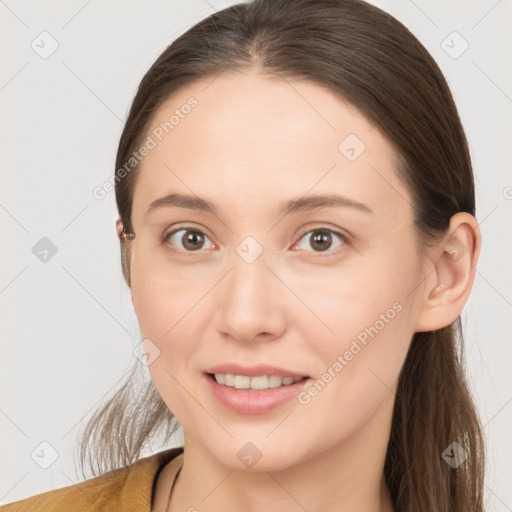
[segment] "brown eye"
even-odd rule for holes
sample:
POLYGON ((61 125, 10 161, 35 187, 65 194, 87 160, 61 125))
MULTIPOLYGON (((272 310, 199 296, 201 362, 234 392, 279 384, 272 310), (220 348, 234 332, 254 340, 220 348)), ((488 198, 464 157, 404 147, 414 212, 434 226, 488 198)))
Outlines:
POLYGON ((169 240, 171 244, 187 252, 197 251, 203 248, 206 240, 211 240, 200 231, 193 229, 181 228, 171 232, 165 236, 165 240, 169 240))
POLYGON ((302 235, 301 240, 305 238, 309 238, 307 244, 315 250, 312 252, 325 252, 332 248, 333 243, 336 237, 342 242, 337 245, 333 248, 336 248, 342 245, 347 241, 345 236, 339 233, 333 231, 329 229, 322 228, 320 229, 314 229, 309 231, 302 235))

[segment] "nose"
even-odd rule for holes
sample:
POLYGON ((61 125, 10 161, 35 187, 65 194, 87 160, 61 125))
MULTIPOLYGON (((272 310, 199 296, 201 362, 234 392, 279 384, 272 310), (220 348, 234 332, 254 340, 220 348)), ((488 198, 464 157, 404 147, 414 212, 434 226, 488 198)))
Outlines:
POLYGON ((260 339, 269 341, 281 337, 285 331, 288 319, 286 308, 291 302, 290 292, 267 264, 266 259, 262 253, 252 262, 237 253, 233 256, 231 269, 221 283, 218 292, 218 298, 216 322, 216 328, 223 336, 242 342, 248 342, 260 339))

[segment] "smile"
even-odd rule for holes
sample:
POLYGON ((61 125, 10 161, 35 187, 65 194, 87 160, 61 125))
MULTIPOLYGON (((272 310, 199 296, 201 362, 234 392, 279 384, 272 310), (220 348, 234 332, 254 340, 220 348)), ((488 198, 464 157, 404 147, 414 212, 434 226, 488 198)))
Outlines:
POLYGON ((215 373, 213 376, 218 384, 242 390, 254 390, 252 391, 264 390, 284 386, 288 386, 305 378, 301 376, 289 377, 283 377, 276 375, 266 375, 256 376, 236 375, 228 373, 215 373))

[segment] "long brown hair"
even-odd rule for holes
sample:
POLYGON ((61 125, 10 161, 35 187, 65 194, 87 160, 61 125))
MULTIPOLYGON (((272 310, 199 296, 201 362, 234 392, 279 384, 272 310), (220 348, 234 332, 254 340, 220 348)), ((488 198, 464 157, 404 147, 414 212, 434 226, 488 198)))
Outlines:
MULTIPOLYGON (((389 140, 398 155, 397 172, 412 194, 416 229, 421 250, 445 234, 451 217, 458 212, 475 213, 473 172, 465 134, 449 87, 434 59, 409 30, 389 14, 361 0, 256 0, 250 3, 234 5, 204 19, 174 41, 158 58, 144 76, 133 101, 118 147, 116 169, 121 169, 143 142, 155 113, 170 95, 196 80, 214 76, 224 71, 239 71, 255 67, 268 74, 307 80, 324 86, 358 108, 389 140)), ((384 471, 385 478, 396 511, 479 512, 483 511, 484 447, 478 416, 465 379, 462 332, 459 318, 451 325, 436 331, 414 334, 398 383, 384 471), (452 468, 441 455, 453 443, 459 443, 468 458, 458 467, 452 468)), ((136 360, 134 368, 118 391, 95 413, 84 431, 80 447, 82 472, 86 459, 94 474, 132 464, 139 458, 147 441, 162 432, 164 444, 178 425, 150 380, 135 391, 134 371, 140 364, 136 360)), ((137 175, 137 164, 128 173, 116 174, 116 201, 125 232, 131 233, 132 198, 137 175)), ((120 237, 123 276, 130 287, 130 273, 126 242, 120 237)))

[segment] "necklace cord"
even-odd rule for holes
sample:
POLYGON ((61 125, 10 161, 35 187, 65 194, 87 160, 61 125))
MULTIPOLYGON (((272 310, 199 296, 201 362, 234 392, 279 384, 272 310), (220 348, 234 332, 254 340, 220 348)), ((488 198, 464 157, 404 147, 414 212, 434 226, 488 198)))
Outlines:
POLYGON ((182 468, 182 465, 178 470, 176 474, 173 482, 171 486, 168 498, 167 505, 165 509, 165 512, 170 512, 170 505, 175 485, 182 468))

